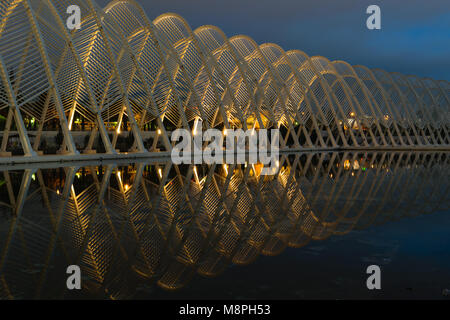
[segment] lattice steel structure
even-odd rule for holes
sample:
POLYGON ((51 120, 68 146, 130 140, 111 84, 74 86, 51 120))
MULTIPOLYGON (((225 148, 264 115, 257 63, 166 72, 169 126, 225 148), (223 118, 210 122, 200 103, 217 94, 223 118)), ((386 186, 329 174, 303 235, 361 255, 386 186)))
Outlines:
POLYGON ((72 264, 80 265, 84 276, 82 284, 86 292, 96 292, 111 298, 124 298, 132 296, 138 286, 155 284, 173 290, 185 286, 196 273, 209 277, 218 275, 231 264, 243 265, 251 263, 260 255, 278 255, 288 246, 299 248, 314 240, 323 240, 332 235, 343 235, 355 228, 363 228, 407 217, 449 209, 449 154, 422 152, 333 153, 281 155, 279 172, 272 176, 259 176, 260 167, 240 165, 187 165, 177 166, 167 162, 142 162, 129 166, 111 165, 41 169, 36 167, 23 170, 1 171, 0 176, 5 181, 0 187, 0 298, 54 298, 67 294, 65 268, 72 264))
POLYGON ((25 157, 59 153, 75 156, 80 152, 114 154, 118 151, 145 153, 171 149, 170 132, 175 128, 192 129, 195 119, 202 119, 204 128, 282 128, 281 147, 285 149, 366 148, 420 148, 449 147, 450 83, 350 65, 343 61, 332 61, 320 56, 310 57, 300 50, 285 51, 275 44, 257 45, 251 38, 241 35, 229 38, 216 26, 202 26, 193 31, 182 17, 172 13, 163 14, 151 22, 136 1, 116 0, 103 10, 92 0, 2 0, 0 6, 0 114, 5 117, 0 154, 9 157, 15 143, 20 145, 25 157), (80 30, 67 30, 66 23, 68 6, 75 4, 81 8, 82 23, 80 30), (58 150, 47 150, 41 138, 51 131, 59 131, 58 150), (117 147, 122 131, 129 131, 129 140, 125 147, 117 147), (86 132, 84 141, 78 141, 80 127, 86 132))

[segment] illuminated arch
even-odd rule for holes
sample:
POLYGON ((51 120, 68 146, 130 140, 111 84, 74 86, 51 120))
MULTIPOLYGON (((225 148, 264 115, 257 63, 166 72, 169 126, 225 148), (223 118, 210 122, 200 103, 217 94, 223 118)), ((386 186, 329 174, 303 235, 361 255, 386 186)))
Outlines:
POLYGON ((25 156, 40 157, 41 137, 57 122, 62 134, 59 152, 75 156, 82 150, 94 154, 94 142, 99 133, 105 154, 115 154, 121 130, 129 130, 134 142, 126 152, 155 152, 159 139, 166 152, 171 150, 170 131, 176 128, 192 129, 196 121, 202 119, 205 128, 282 128, 281 148, 293 150, 335 148, 419 148, 448 147, 450 141, 449 132, 450 85, 448 81, 437 81, 351 65, 343 61, 332 61, 320 56, 310 57, 300 50, 285 51, 276 44, 257 44, 248 36, 240 35, 229 38, 216 26, 202 26, 193 31, 182 17, 174 13, 165 13, 151 22, 138 2, 130 0, 115 0, 102 10, 93 0, 78 0, 82 15, 81 29, 69 31, 63 21, 68 1, 45 0, 41 1, 9 0, 2 2, 0 30, 1 84, 0 111, 7 119, 1 146, 1 154, 8 157, 12 123, 18 121, 18 135, 25 156), (85 143, 75 142, 74 122, 79 121, 78 114, 89 124, 85 143), (38 124, 30 127, 36 132, 31 136, 27 129, 29 119, 38 124), (151 148, 143 141, 149 137, 154 141, 151 148), (151 125, 153 132, 149 134, 142 132, 151 125))

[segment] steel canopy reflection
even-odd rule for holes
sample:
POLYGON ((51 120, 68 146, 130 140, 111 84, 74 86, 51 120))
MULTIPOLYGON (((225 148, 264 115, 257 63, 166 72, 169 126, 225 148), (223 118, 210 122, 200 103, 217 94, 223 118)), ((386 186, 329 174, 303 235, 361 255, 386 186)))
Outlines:
POLYGON ((65 268, 72 264, 80 265, 83 276, 83 293, 114 298, 130 298, 140 284, 155 284, 166 289, 178 289, 186 285, 196 273, 210 277, 217 276, 232 264, 244 265, 252 263, 259 255, 278 255, 287 247, 299 248, 314 240, 323 240, 333 235, 342 235, 354 230, 389 221, 449 208, 449 154, 440 152, 375 152, 347 153, 311 153, 282 155, 279 162, 280 169, 274 176, 259 176, 261 166, 243 165, 174 165, 169 162, 152 163, 138 162, 127 166, 112 164, 43 169, 37 168, 2 171, 0 187, 0 298, 63 298, 67 293, 65 268))

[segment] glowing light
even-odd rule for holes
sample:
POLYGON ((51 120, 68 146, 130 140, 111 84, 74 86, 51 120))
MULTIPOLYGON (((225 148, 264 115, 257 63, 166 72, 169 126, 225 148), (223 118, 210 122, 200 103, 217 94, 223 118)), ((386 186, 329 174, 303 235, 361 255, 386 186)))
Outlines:
POLYGON ((162 179, 162 170, 160 167, 158 170, 158 173, 161 179, 162 179))
POLYGON ((60 192, 59 189, 57 189, 57 193, 59 196, 60 192))
POLYGON ((227 135, 227 131, 226 127, 223 131, 223 135, 226 136, 227 135))
POLYGON ((71 130, 72 130, 72 125, 73 121, 74 113, 72 113, 71 117, 70 117, 68 129, 71 130))
POLYGON ((122 182, 121 175, 120 171, 117 171, 117 175, 119 180, 120 185, 122 185, 122 182))
POLYGON ((121 132, 120 128, 121 126, 122 119, 120 119, 119 123, 117 125, 117 133, 120 134, 121 132))
POLYGON ((124 187, 125 191, 129 191, 127 190, 131 187, 127 184, 125 184, 124 187))
POLYGON ((195 177, 196 182, 199 184, 200 184, 200 181, 199 180, 196 166, 194 166, 193 170, 195 177))
POLYGON ((159 128, 157 131, 158 136, 159 135, 161 135, 161 130, 159 128))
POLYGON ((198 123, 200 119, 198 118, 196 118, 194 122, 193 133, 194 136, 195 134, 196 136, 197 132, 198 123))
POLYGON ((32 180, 34 181, 36 179, 35 174, 32 174, 32 180))
POLYGON ((345 170, 349 170, 350 168, 350 159, 349 161, 348 159, 344 161, 344 168, 345 170))
POLYGON ((261 172, 264 167, 265 166, 261 163, 257 163, 256 165, 252 164, 252 168, 255 176, 258 177, 259 177, 259 176, 261 172))
POLYGON ((227 175, 228 175, 228 165, 226 164, 224 164, 223 167, 227 175))
POLYGON ((354 117, 355 115, 354 111, 353 113, 352 111, 350 114, 351 117, 354 117))

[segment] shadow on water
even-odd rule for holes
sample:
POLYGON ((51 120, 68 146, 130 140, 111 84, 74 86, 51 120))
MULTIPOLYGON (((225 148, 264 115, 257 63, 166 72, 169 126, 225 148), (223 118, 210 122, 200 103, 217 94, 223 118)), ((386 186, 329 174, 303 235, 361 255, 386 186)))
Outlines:
POLYGON ((80 167, 42 168, 2 171, 0 177, 0 299, 41 298, 134 298, 155 299, 204 298, 297 299, 320 298, 444 298, 443 290, 450 287, 449 182, 449 152, 395 152, 283 154, 278 162, 279 170, 272 176, 260 176, 262 165, 175 165, 171 163, 93 164, 80 167), (380 265, 383 273, 382 291, 367 291, 365 269, 372 264, 380 265), (67 265, 80 265, 82 277, 82 291, 70 291, 66 289, 67 265))

